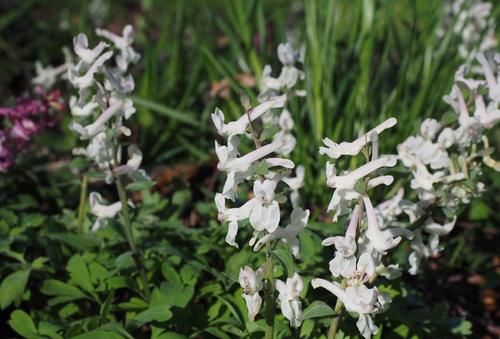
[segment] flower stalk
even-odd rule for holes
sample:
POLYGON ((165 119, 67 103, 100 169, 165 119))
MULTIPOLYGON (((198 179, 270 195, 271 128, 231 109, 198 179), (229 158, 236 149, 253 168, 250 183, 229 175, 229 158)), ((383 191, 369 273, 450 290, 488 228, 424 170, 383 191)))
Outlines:
POLYGON ((266 310, 266 324, 265 339, 272 339, 274 336, 275 310, 274 303, 274 294, 273 271, 273 263, 271 249, 271 244, 267 242, 266 247, 266 290, 265 294, 266 310))
POLYGON ((147 276, 141 252, 137 248, 134 237, 131 222, 127 201, 127 196, 120 178, 117 175, 115 182, 122 208, 123 223, 123 227, 124 233, 130 249, 136 266, 139 272, 140 278, 143 286, 142 287, 143 296, 146 302, 149 302, 151 293, 149 288, 147 276))
POLYGON ((246 265, 240 269, 239 280, 248 312, 248 319, 253 322, 261 310, 262 302, 265 301, 265 339, 274 339, 276 307, 275 290, 279 292, 279 300, 281 311, 295 329, 300 326, 302 313, 300 295, 303 288, 303 282, 297 272, 293 273, 293 277, 286 277, 285 282, 279 279, 274 282, 273 269, 274 265, 271 250, 279 241, 288 245, 294 257, 299 258, 299 248, 298 233, 306 227, 310 211, 301 209, 298 205, 300 198, 298 191, 303 185, 304 177, 304 167, 297 167, 295 178, 289 176, 295 165, 287 156, 294 148, 296 141, 292 131, 294 122, 286 106, 290 97, 303 94, 303 91, 291 90, 304 74, 294 66, 300 54, 288 44, 282 44, 278 49, 278 54, 283 67, 279 78, 272 77, 270 66, 265 67, 261 84, 261 92, 258 98, 259 104, 252 108, 247 97, 242 97, 243 113, 237 120, 227 122, 223 113, 218 107, 211 116, 219 135, 225 138, 225 144, 215 143, 215 150, 219 161, 216 168, 226 173, 226 178, 222 191, 215 196, 219 222, 228 223, 227 228, 226 243, 238 249, 240 245, 236 239, 241 221, 248 220, 252 230, 252 237, 248 243, 256 253, 264 246, 265 264, 255 270, 246 265), (237 192, 241 184, 246 184, 254 190, 251 199, 241 203, 237 199, 237 192), (287 226, 281 226, 283 206, 288 202, 293 207, 287 226), (240 142, 248 138, 256 148, 247 154, 241 154, 239 148, 240 142), (280 181, 289 187, 281 191, 280 181), (265 294, 262 299, 260 291, 265 294))
MULTIPOLYGON (((342 314, 343 307, 343 303, 340 298, 338 298, 334 309, 335 314, 332 318, 328 334, 328 339, 334 339, 336 335, 338 329, 342 314)), ((343 279, 341 285, 343 289, 346 287, 347 283, 347 279, 343 279)))
POLYGON ((88 178, 85 174, 83 176, 81 184, 80 198, 78 214, 78 229, 81 234, 84 233, 84 223, 85 209, 87 197, 88 178))

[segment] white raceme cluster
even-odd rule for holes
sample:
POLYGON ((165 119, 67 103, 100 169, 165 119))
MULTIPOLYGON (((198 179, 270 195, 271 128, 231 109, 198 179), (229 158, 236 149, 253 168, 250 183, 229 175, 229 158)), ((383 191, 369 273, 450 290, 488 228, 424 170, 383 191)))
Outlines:
POLYGON ((489 2, 478 0, 450 0, 445 4, 444 9, 443 23, 437 32, 438 37, 443 37, 449 29, 455 34, 460 36, 460 44, 458 48, 459 53, 462 58, 467 61, 471 61, 478 52, 483 53, 491 50, 496 47, 497 43, 495 33, 495 21, 492 15, 493 4, 489 2))
POLYGON ((496 56, 492 65, 483 54, 478 54, 477 59, 481 65, 484 77, 480 79, 467 78, 467 67, 461 66, 455 75, 455 83, 450 94, 443 98, 450 105, 456 117, 455 121, 445 125, 434 119, 427 119, 422 123, 419 135, 412 136, 398 146, 399 159, 412 173, 411 187, 418 195, 418 201, 412 205, 409 201, 400 200, 399 205, 415 212, 410 218, 411 223, 422 217, 421 222, 411 243, 412 252, 409 258, 411 275, 419 272, 419 264, 422 259, 435 255, 440 252, 439 237, 447 234, 452 231, 456 220, 456 211, 460 205, 469 203, 473 197, 478 196, 484 189, 484 185, 479 181, 482 171, 481 158, 485 164, 498 170, 498 164, 490 156, 490 151, 485 133, 500 121, 500 57, 496 56), (440 208, 449 219, 440 224, 431 217, 432 208, 440 208), (481 150, 481 142, 485 144, 481 150))
POLYGON ((272 98, 279 96, 284 98, 283 108, 279 111, 274 112, 264 115, 262 119, 265 127, 269 128, 280 129, 273 137, 279 138, 285 135, 291 138, 289 146, 280 150, 279 154, 288 156, 295 146, 296 140, 292 133, 294 122, 291 113, 288 108, 289 101, 295 96, 306 96, 306 91, 299 89, 295 89, 299 81, 305 80, 305 73, 294 65, 298 64, 303 58, 300 51, 294 49, 290 43, 285 43, 278 46, 277 53, 282 66, 279 76, 276 78, 272 76, 272 69, 270 65, 266 65, 263 70, 260 86, 261 91, 258 97, 259 102, 265 102, 272 98))
MULTIPOLYGON (((123 30, 122 36, 100 29, 96 29, 96 34, 112 43, 100 42, 93 48, 89 47, 88 37, 84 34, 80 34, 74 38, 74 52, 78 58, 77 63, 68 68, 68 78, 70 82, 78 91, 78 97, 70 97, 70 107, 74 120, 69 127, 83 140, 88 140, 88 145, 84 148, 76 148, 73 154, 82 155, 93 161, 98 168, 105 174, 105 180, 108 184, 113 182, 115 177, 126 175, 133 181, 146 181, 150 179, 143 170, 139 169, 142 159, 142 153, 135 143, 128 146, 126 163, 122 163, 122 149, 118 139, 122 136, 130 136, 132 131, 123 124, 128 119, 136 112, 132 101, 129 97, 135 86, 134 79, 127 71, 130 64, 139 61, 139 55, 132 47, 134 33, 132 26, 128 25, 123 30)), ((103 200, 100 194, 93 191, 90 195, 90 204, 91 212, 98 218, 91 229, 95 230, 103 225, 106 219, 112 218, 123 208, 119 202, 108 205, 103 204, 103 200)))
MULTIPOLYGON (((245 111, 237 121, 226 122, 224 114, 219 108, 211 116, 219 135, 227 139, 225 146, 215 142, 215 149, 218 159, 217 168, 227 174, 222 192, 216 194, 215 199, 219 221, 228 223, 228 230, 225 241, 231 246, 239 248, 236 238, 240 226, 247 221, 252 228, 253 235, 248 244, 257 252, 265 245, 275 241, 281 241, 288 244, 294 256, 299 257, 298 233, 308 224, 309 211, 298 207, 298 190, 303 186, 304 172, 303 167, 299 169, 296 177, 290 177, 291 170, 296 166, 292 161, 283 157, 291 152, 295 145, 295 139, 291 132, 293 121, 285 106, 289 97, 292 93, 285 89, 291 89, 303 73, 294 67, 294 52, 289 45, 280 45, 277 51, 284 66, 279 79, 270 78, 265 69, 264 76, 265 89, 260 97, 260 104, 245 111), (274 114, 273 109, 281 110, 280 118, 282 129, 266 135, 266 129, 273 119, 274 114), (239 186, 245 184, 254 190, 251 198, 242 203, 237 199, 239 186), (280 226, 283 222, 283 205, 287 200, 291 201, 293 208, 288 225, 280 226), (242 155, 239 148, 242 140, 252 141, 255 145, 255 149, 242 155), (272 154, 281 155, 277 157, 272 154)), ((258 293, 263 286, 255 281, 262 280, 261 268, 254 273, 251 268, 245 267, 240 273, 240 283, 243 288, 249 314, 249 318, 253 320, 260 309, 261 299, 258 293), (247 286, 258 286, 251 289, 247 286)), ((297 295, 292 299, 284 289, 279 298, 283 313, 289 319, 292 326, 300 326, 300 302, 297 295)), ((292 279, 297 282, 300 277, 296 274, 292 279)))
POLYGON ((334 294, 341 300, 347 311, 357 314, 357 327, 364 338, 370 338, 378 329, 373 322, 371 316, 386 309, 390 300, 388 296, 380 292, 376 286, 368 287, 379 274, 391 279, 397 276, 399 269, 396 265, 385 266, 382 262, 382 257, 399 244, 403 237, 412 238, 412 232, 404 227, 389 227, 389 219, 381 217, 380 210, 390 211, 397 216, 401 211, 395 211, 390 201, 375 210, 367 192, 380 185, 390 185, 393 181, 393 176, 377 174, 381 169, 395 166, 397 161, 394 155, 379 155, 378 146, 379 134, 397 123, 396 118, 390 118, 352 142, 343 142, 338 144, 327 138, 323 140, 326 147, 320 147, 320 154, 325 154, 335 160, 344 155, 356 156, 364 149, 367 159, 367 163, 350 172, 337 173, 335 165, 328 162, 326 167, 327 185, 335 189, 327 211, 331 211, 335 222, 342 215, 352 213, 345 235, 327 238, 321 243, 325 246, 335 245, 335 255, 329 266, 332 277, 343 280, 343 284, 317 278, 311 281, 313 288, 322 287, 334 294))

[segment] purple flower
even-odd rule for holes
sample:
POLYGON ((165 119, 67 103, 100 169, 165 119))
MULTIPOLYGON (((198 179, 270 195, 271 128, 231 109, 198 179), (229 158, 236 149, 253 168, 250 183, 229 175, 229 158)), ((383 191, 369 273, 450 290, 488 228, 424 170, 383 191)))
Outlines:
POLYGON ((2 122, 0 132, 0 172, 5 172, 14 165, 17 155, 28 147, 32 139, 37 135, 41 133, 48 127, 54 126, 56 122, 53 115, 53 110, 60 110, 64 107, 60 91, 57 90, 47 93, 40 87, 35 87, 33 97, 25 97, 17 99, 17 105, 13 107, 0 107, 0 115, 2 122))

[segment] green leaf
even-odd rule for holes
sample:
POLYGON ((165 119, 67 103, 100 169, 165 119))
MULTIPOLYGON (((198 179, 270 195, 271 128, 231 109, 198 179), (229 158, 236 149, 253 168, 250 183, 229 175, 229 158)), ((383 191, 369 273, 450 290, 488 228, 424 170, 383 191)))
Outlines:
POLYGON ((267 174, 269 170, 266 162, 265 161, 261 161, 253 165, 251 171, 258 175, 263 175, 267 174))
POLYGON ((42 286, 41 291, 44 295, 55 296, 61 297, 58 301, 63 302, 85 298, 87 296, 78 288, 69 284, 53 279, 48 279, 50 280, 45 280, 42 286))
POLYGON ((70 276, 73 282, 85 290, 90 292, 94 290, 89 270, 81 255, 77 254, 72 256, 68 262, 66 269, 70 274, 70 276))
POLYGON ((133 253, 130 251, 127 252, 123 253, 116 258, 115 261, 116 268, 119 270, 125 270, 136 266, 133 257, 133 253))
POLYGON ((161 269, 162 273, 166 280, 167 280, 172 283, 177 284, 182 284, 181 279, 179 275, 174 268, 172 268, 169 262, 166 261, 162 264, 161 269))
POLYGON ((286 270, 287 274, 287 276, 291 276, 296 271, 293 257, 289 249, 282 248, 278 248, 272 252, 275 257, 279 259, 283 266, 286 270))
POLYGON ((318 318, 322 317, 331 316, 335 314, 335 312, 332 308, 322 301, 317 300, 313 302, 303 311, 302 316, 302 320, 304 320, 314 318, 318 318))
POLYGON ((451 112, 447 112, 442 116, 441 120, 441 124, 445 126, 446 126, 450 125, 454 123, 458 120, 458 116, 455 114, 451 112))
POLYGON ((169 305, 163 304, 165 305, 160 305, 151 307, 144 311, 136 315, 130 322, 127 327, 133 329, 140 327, 147 323, 153 322, 154 321, 163 322, 168 320, 172 317, 172 313, 169 305))
POLYGON ((259 137, 260 141, 264 141, 273 137, 280 129, 280 127, 276 125, 273 125, 265 127, 259 137))
POLYGON ((454 334, 466 336, 472 334, 472 325, 469 321, 462 319, 459 324, 451 329, 452 333, 454 334))
POLYGON ((23 270, 12 273, 3 280, 0 286, 0 305, 2 309, 6 308, 14 301, 19 301, 21 298, 26 286, 30 272, 30 269, 23 270))
POLYGON ((354 187, 355 191, 360 194, 364 194, 367 190, 367 181, 362 180, 357 182, 356 183, 354 187))
POLYGON ((123 336, 118 334, 114 332, 109 331, 97 330, 92 330, 94 331, 87 332, 83 334, 71 337, 73 339, 123 339, 123 336))
POLYGON ((113 332, 117 334, 122 335, 122 338, 133 339, 133 338, 120 324, 113 322, 102 325, 95 330, 100 330, 113 332))
POLYGON ((26 338, 30 338, 37 337, 38 333, 34 323, 30 316, 25 312, 21 310, 15 310, 11 315, 9 322, 8 322, 11 327, 15 331, 20 335, 26 338))
POLYGON ((223 339, 228 339, 232 338, 220 329, 216 327, 208 327, 210 328, 206 328, 204 331, 210 334, 215 337, 223 339))
POLYGON ((41 225, 45 220, 45 216, 44 216, 41 214, 27 214, 29 215, 25 215, 22 219, 22 225, 26 227, 37 227, 41 225))
POLYGON ((188 304, 192 297, 194 293, 194 286, 183 285, 182 283, 176 283, 168 281, 161 284, 160 291, 165 300, 169 305, 184 308, 188 304))
POLYGON ((470 207, 469 214, 469 219, 473 221, 477 221, 486 220, 489 218, 491 210, 489 206, 484 202, 480 200, 476 200, 474 201, 473 201, 470 207))
POLYGON ((188 339, 188 337, 182 334, 170 331, 166 332, 165 332, 160 335, 155 337, 155 339, 188 339))
POLYGON ((38 325, 38 330, 39 334, 45 337, 48 337, 52 339, 64 339, 61 335, 56 332, 62 329, 60 328, 62 327, 47 322, 41 321, 38 325))
POLYGON ((139 181, 133 182, 129 184, 125 187, 126 190, 131 191, 145 191, 150 189, 155 186, 156 183, 154 181, 150 180, 142 180, 144 181, 139 181))
POLYGON ((175 205, 180 206, 184 206, 190 202, 192 197, 191 191, 189 190, 178 190, 173 194, 172 199, 172 204, 175 205))
POLYGON ((0 219, 4 221, 11 227, 15 225, 17 223, 18 219, 18 218, 15 213, 9 210, 5 209, 0 209, 0 219))
POLYGON ((31 263, 31 267, 34 269, 39 269, 43 268, 44 264, 48 261, 48 258, 46 257, 38 257, 31 263))
POLYGON ((55 233, 47 235, 48 239, 57 240, 73 247, 79 250, 84 250, 89 251, 93 249, 98 246, 96 238, 91 235, 81 235, 66 233, 55 233))

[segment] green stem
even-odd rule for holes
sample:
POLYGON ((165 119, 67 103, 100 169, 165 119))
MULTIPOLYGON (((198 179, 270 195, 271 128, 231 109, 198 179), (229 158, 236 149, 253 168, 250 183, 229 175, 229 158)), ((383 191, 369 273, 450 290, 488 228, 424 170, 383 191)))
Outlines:
POLYGON ((88 177, 84 175, 82 180, 81 187, 80 198, 78 214, 78 228, 80 234, 84 233, 84 216, 86 203, 87 199, 87 195, 88 177))
MULTIPOLYGON (((343 302, 339 299, 337 299, 337 300, 334 311, 335 311, 335 314, 331 321, 331 322, 328 334, 328 339, 334 339, 336 335, 341 317, 341 313, 343 306, 343 302)), ((343 278, 341 285, 343 289, 345 288, 347 284, 347 280, 343 278)))
POLYGON ((150 295, 150 291, 149 287, 145 268, 143 263, 141 254, 138 250, 135 244, 135 240, 133 234, 132 226, 130 220, 130 216, 128 207, 126 194, 119 176, 115 176, 115 181, 119 197, 122 207, 122 211, 124 227, 124 232, 131 251, 133 252, 133 257, 136 265, 139 271, 140 277, 142 281, 143 287, 143 292, 145 300, 149 303, 150 295))
POLYGON ((266 311, 266 324, 265 339, 272 339, 274 336, 275 308, 274 301, 274 293, 273 270, 273 265, 271 253, 271 244, 267 242, 266 247, 266 291, 265 295, 266 311))
MULTIPOLYGON (((135 242, 127 200, 127 196, 120 177, 119 175, 114 175, 115 182, 122 208, 123 222, 125 236, 132 254, 134 261, 139 272, 143 287, 143 297, 149 304, 150 296, 150 291, 146 271, 142 259, 142 254, 137 248, 135 242)), ((118 166, 119 163, 118 158, 119 149, 118 141, 115 139, 113 143, 113 154, 114 166, 118 166)))

